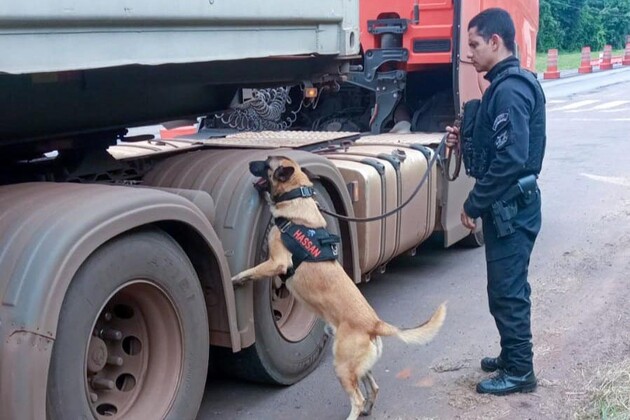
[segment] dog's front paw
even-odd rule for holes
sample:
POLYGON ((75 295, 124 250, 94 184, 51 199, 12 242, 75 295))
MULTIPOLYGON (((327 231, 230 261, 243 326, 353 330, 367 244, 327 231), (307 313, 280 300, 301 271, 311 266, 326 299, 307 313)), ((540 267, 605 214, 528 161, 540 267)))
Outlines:
POLYGON ((324 331, 326 335, 330 338, 334 337, 336 332, 334 327, 332 325, 328 324, 326 324, 324 328, 324 331))
POLYGON ((236 288, 241 287, 247 283, 250 279, 247 277, 242 275, 242 272, 231 278, 234 287, 236 288))

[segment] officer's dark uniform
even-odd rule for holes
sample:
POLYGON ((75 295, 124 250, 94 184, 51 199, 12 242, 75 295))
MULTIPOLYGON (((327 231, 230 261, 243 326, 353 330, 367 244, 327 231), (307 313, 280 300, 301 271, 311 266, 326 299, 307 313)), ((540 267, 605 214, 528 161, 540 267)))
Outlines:
POLYGON ((536 238, 541 226, 541 210, 540 193, 536 186, 528 202, 517 197, 501 203, 513 207, 515 213, 510 221, 514 232, 500 238, 493 218, 492 205, 504 197, 507 191, 526 175, 538 175, 541 169, 546 140, 545 127, 545 97, 539 83, 531 73, 520 68, 518 59, 512 56, 495 65, 485 77, 492 83, 483 95, 476 117, 472 142, 477 148, 470 173, 476 178, 476 182, 464 205, 465 212, 472 218, 482 217, 486 248, 489 305, 501 337, 501 357, 506 371, 514 375, 524 374, 533 370, 530 316, 530 288, 527 278, 530 255, 536 238))

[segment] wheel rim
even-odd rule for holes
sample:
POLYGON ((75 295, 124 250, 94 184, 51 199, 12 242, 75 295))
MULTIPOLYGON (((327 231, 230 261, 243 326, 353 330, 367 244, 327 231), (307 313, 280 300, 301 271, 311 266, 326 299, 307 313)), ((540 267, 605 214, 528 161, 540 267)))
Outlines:
POLYGON ((170 409, 180 384, 183 360, 183 332, 178 314, 173 304, 164 291, 155 285, 142 280, 127 283, 110 295, 95 321, 92 335, 88 341, 85 364, 85 384, 86 396, 96 419, 120 418, 141 415, 145 418, 163 418, 170 409))
MULTIPOLYGON (((317 316, 303 303, 296 299, 279 277, 270 278, 270 310, 274 320, 277 330, 284 339, 290 342, 298 342, 306 338, 312 330, 317 320, 317 316)), ((261 257, 260 262, 266 260, 268 256, 268 234, 274 225, 272 221, 266 229, 261 249, 261 257)))
POLYGON ((308 336, 317 320, 316 315, 303 303, 295 298, 293 295, 277 276, 271 282, 271 308, 277 329, 285 339, 292 342, 297 342, 302 340, 308 336))

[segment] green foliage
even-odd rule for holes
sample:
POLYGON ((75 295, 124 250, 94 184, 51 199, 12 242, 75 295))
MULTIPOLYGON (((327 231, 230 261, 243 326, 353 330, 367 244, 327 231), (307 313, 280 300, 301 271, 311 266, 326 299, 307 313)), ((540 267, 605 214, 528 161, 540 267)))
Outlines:
POLYGON ((551 48, 557 48, 563 51, 574 51, 579 50, 584 46, 590 46, 593 51, 601 50, 605 44, 610 44, 615 48, 624 48, 626 40, 626 35, 630 35, 630 0, 540 0, 540 26, 538 35, 537 46, 539 52, 545 52, 551 48))
POLYGON ((552 8, 549 0, 541 0, 540 5, 540 29, 538 33, 537 44, 537 50, 541 52, 546 51, 551 48, 558 48, 561 44, 564 34, 558 21, 554 17, 552 13, 552 8))
POLYGON ((604 24, 604 30, 606 38, 614 47, 621 47, 625 42, 625 35, 630 33, 630 0, 610 0, 606 2, 602 12, 602 20, 604 24))
POLYGON ((594 7, 586 6, 579 17, 579 21, 577 27, 575 41, 572 46, 569 42, 564 47, 571 50, 580 50, 584 46, 590 46, 592 51, 601 51, 606 43, 607 37, 602 22, 602 16, 594 7))

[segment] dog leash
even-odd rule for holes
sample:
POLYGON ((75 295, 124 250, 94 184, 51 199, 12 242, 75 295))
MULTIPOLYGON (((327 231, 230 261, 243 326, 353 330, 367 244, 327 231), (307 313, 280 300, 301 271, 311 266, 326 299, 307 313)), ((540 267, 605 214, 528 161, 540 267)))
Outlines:
MULTIPOLYGON (((453 148, 448 148, 446 155, 446 162, 444 166, 444 170, 446 178, 449 182, 455 181, 459 176, 461 168, 462 162, 461 142, 458 142, 457 147, 453 148), (452 176, 450 171, 453 155, 455 155, 456 162, 455 165, 455 169, 452 176)), ((462 118, 461 115, 455 120, 454 125, 455 127, 461 130, 461 120, 462 118)))
POLYGON ((448 148, 447 153, 446 162, 444 166, 444 170, 446 178, 449 182, 455 181, 459 176, 461 170, 462 158, 461 151, 459 143, 457 147, 454 151, 453 148, 448 148), (455 169, 452 176, 450 169, 453 156, 454 153, 456 161, 455 165, 455 169))
POLYGON ((318 207, 321 212, 344 221, 363 222, 368 222, 382 219, 392 215, 398 212, 412 201, 412 200, 417 194, 428 179, 432 169, 436 161, 446 144, 447 134, 445 134, 436 149, 434 154, 429 162, 427 169, 423 177, 414 191, 406 201, 398 207, 389 211, 382 215, 365 218, 355 218, 331 212, 322 208, 318 202, 318 207))

